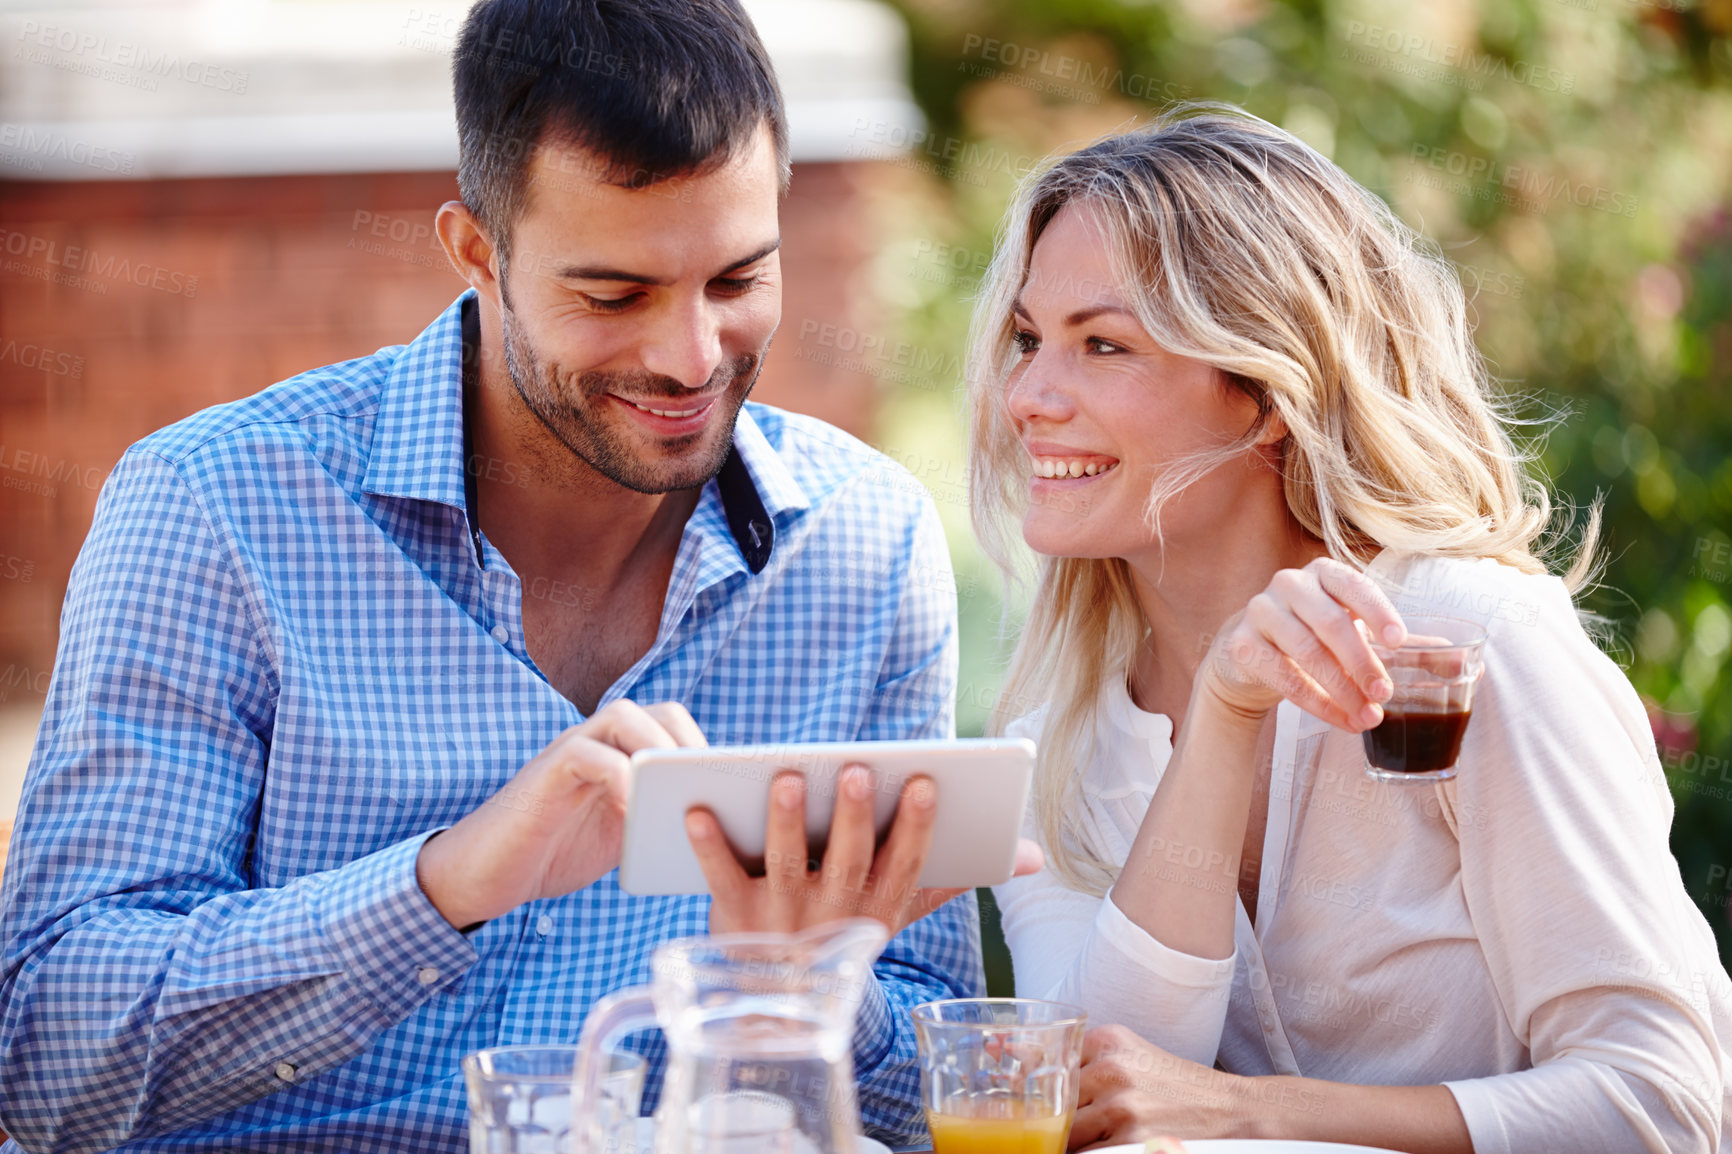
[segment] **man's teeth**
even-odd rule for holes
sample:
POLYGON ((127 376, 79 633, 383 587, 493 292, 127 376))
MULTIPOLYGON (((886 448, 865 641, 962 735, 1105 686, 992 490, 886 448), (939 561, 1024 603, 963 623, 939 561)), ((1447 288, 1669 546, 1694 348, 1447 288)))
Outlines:
POLYGON ((1047 458, 1036 458, 1034 462, 1035 474, 1041 477, 1052 479, 1100 475, 1115 468, 1118 462, 1103 463, 1047 458))
POLYGON ((693 409, 677 411, 656 409, 634 402, 627 402, 643 411, 660 416, 674 418, 681 418, 693 415, 702 409, 693 409))

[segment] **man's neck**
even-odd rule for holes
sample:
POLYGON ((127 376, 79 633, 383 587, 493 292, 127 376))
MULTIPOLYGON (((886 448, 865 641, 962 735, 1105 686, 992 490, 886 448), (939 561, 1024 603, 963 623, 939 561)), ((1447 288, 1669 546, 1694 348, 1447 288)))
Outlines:
POLYGON ((661 494, 638 493, 607 478, 569 450, 527 409, 511 383, 496 342, 482 340, 480 356, 465 385, 466 470, 472 481, 473 521, 521 576, 547 575, 597 590, 615 589, 633 573, 668 561, 678 548, 685 525, 697 503, 702 489, 678 490, 661 494))

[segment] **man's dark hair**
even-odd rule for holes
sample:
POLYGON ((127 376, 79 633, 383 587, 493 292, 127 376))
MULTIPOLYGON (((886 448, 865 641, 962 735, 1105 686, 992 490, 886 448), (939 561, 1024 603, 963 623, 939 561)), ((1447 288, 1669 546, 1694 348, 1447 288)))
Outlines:
POLYGON ((628 188, 642 188, 672 177, 709 172, 752 143, 765 123, 771 131, 784 188, 788 174, 787 125, 780 92, 768 55, 739 0, 480 0, 469 13, 456 46, 453 69, 459 141, 458 185, 463 202, 485 227, 503 256, 527 198, 527 169, 538 148, 550 144, 576 146, 595 156, 601 165, 588 175, 628 188))

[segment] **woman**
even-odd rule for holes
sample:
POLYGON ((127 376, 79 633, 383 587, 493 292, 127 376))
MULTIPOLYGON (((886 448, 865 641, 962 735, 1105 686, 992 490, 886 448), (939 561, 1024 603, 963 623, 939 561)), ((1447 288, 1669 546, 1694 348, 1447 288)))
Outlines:
POLYGON ((1666 841, 1672 808, 1642 707, 1627 681, 1584 634, 1570 601, 1592 552, 1593 523, 1568 577, 1549 577, 1538 553, 1551 508, 1499 420, 1453 271, 1369 193, 1288 133, 1227 109, 1191 109, 1063 158, 1019 191, 978 312, 970 372, 975 522, 985 544, 1010 571, 1014 530, 1041 558, 1032 609, 994 723, 1042 747, 1030 822, 1048 868, 997 888, 1020 994, 1084 1004, 1092 1022, 1073 1147, 1155 1135, 1308 1137, 1417 1151, 1723 1150, 1724 1065, 1732 1002, 1708 926, 1688 899, 1666 841), (1489 635, 1484 670, 1454 781, 1384 784, 1365 775, 1361 733, 1378 722, 1392 688, 1366 639, 1400 643, 1404 615, 1431 612, 1479 623, 1489 635))

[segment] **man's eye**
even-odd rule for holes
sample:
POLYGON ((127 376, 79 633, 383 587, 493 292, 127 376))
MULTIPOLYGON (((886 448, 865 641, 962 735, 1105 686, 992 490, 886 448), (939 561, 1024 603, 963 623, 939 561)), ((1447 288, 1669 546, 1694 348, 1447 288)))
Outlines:
POLYGON ((1018 329, 1014 332, 1012 338, 1013 345, 1019 354, 1026 355, 1037 351, 1041 345, 1038 337, 1030 331, 1018 329))
POLYGON ((747 278, 717 278, 711 283, 726 295, 740 295, 754 288, 759 282, 759 277, 754 276, 747 278))
POLYGON ((598 312, 607 313, 619 312, 627 308, 644 294, 638 293, 632 293, 620 298, 601 298, 586 294, 580 294, 586 305, 598 312))

